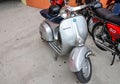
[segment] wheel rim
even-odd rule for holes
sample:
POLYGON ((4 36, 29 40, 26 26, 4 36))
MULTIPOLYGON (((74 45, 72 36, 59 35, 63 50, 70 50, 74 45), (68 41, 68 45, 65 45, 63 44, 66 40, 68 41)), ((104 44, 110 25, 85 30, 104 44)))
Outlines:
POLYGON ((88 78, 90 74, 90 69, 91 71, 90 67, 91 69, 90 63, 88 59, 85 59, 84 63, 83 64, 82 70, 83 72, 83 76, 86 78, 88 78))
POLYGON ((103 26, 97 26, 94 31, 93 33, 95 34, 93 35, 96 42, 98 39, 101 40, 97 37, 101 35, 103 30, 102 27, 103 26))

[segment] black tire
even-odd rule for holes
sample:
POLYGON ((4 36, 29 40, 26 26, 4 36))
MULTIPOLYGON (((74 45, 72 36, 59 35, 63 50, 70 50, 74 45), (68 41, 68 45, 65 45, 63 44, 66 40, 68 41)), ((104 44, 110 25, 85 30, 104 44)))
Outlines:
POLYGON ((103 28, 103 24, 99 22, 100 23, 97 23, 93 26, 92 35, 93 40, 96 46, 100 49, 104 51, 106 51, 106 50, 97 44, 95 39, 95 35, 96 29, 100 27, 101 25, 103 28))
POLYGON ((82 83, 86 83, 89 82, 89 80, 91 79, 91 75, 92 75, 92 64, 91 64, 91 61, 89 57, 85 58, 85 60, 87 62, 87 65, 89 65, 87 66, 87 69, 90 69, 88 70, 89 72, 85 73, 84 70, 86 68, 86 66, 85 67, 82 67, 82 69, 79 72, 76 72, 76 75, 79 81, 82 83), (86 75, 86 74, 88 74, 86 75), (89 67, 88 66, 89 66, 89 67))

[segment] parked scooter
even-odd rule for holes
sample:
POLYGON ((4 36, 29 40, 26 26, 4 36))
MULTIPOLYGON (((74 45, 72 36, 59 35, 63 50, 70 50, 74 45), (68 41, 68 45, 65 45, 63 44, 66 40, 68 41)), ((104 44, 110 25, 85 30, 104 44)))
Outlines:
POLYGON ((79 15, 75 12, 78 10, 81 10, 87 7, 87 5, 83 5, 75 7, 72 7, 68 5, 65 5, 65 6, 61 8, 60 12, 61 13, 56 16, 50 16, 47 10, 45 9, 41 10, 41 14, 45 19, 41 24, 39 29, 42 40, 46 41, 53 49, 57 54, 61 56, 69 54, 69 66, 71 71, 75 73, 76 73, 78 80, 83 83, 87 83, 91 78, 92 72, 92 68, 91 61, 89 57, 89 56, 93 54, 91 50, 85 46, 85 44, 88 34, 87 28, 87 24, 85 19, 83 15, 79 15))
POLYGON ((97 17, 98 23, 93 26, 92 35, 94 42, 98 48, 99 47, 101 49, 106 51, 106 50, 111 52, 113 56, 113 61, 112 59, 111 65, 113 65, 116 54, 119 58, 120 60, 120 17, 116 15, 113 14, 110 10, 103 8, 98 8, 97 10, 96 8, 94 15, 95 13, 96 18, 95 16, 96 19, 97 17))

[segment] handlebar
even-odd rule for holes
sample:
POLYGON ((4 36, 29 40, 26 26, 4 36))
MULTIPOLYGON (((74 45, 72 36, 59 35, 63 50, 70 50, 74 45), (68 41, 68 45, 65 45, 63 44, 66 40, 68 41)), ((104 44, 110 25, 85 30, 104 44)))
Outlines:
POLYGON ((93 6, 98 3, 99 3, 99 1, 95 1, 93 2, 92 2, 88 4, 80 5, 81 6, 72 7, 68 5, 67 8, 68 10, 72 12, 83 9, 87 7, 89 7, 93 6))
POLYGON ((81 6, 73 7, 69 6, 68 9, 68 10, 72 12, 83 9, 88 6, 86 5, 79 5, 81 6))
MULTIPOLYGON (((77 14, 76 11, 84 9, 87 7, 95 6, 98 2, 99 3, 98 1, 94 1, 94 2, 87 4, 82 5, 74 7, 73 7, 69 5, 65 5, 65 6, 61 8, 60 13, 58 16, 62 16, 60 17, 64 18, 68 17, 72 15, 76 15, 77 14)), ((98 5, 97 4, 97 6, 98 6, 98 5)))

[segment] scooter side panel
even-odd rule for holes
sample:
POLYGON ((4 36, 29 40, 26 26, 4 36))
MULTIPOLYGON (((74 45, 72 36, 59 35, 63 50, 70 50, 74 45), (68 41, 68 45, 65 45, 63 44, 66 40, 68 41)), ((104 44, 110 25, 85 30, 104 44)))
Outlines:
POLYGON ((43 39, 47 41, 53 41, 53 34, 51 29, 49 25, 44 21, 40 24, 39 31, 42 39, 43 39))
POLYGON ((51 41, 58 40, 58 30, 59 24, 54 23, 46 19, 47 20, 45 20, 40 24, 39 31, 41 35, 42 38, 47 41, 51 41))

